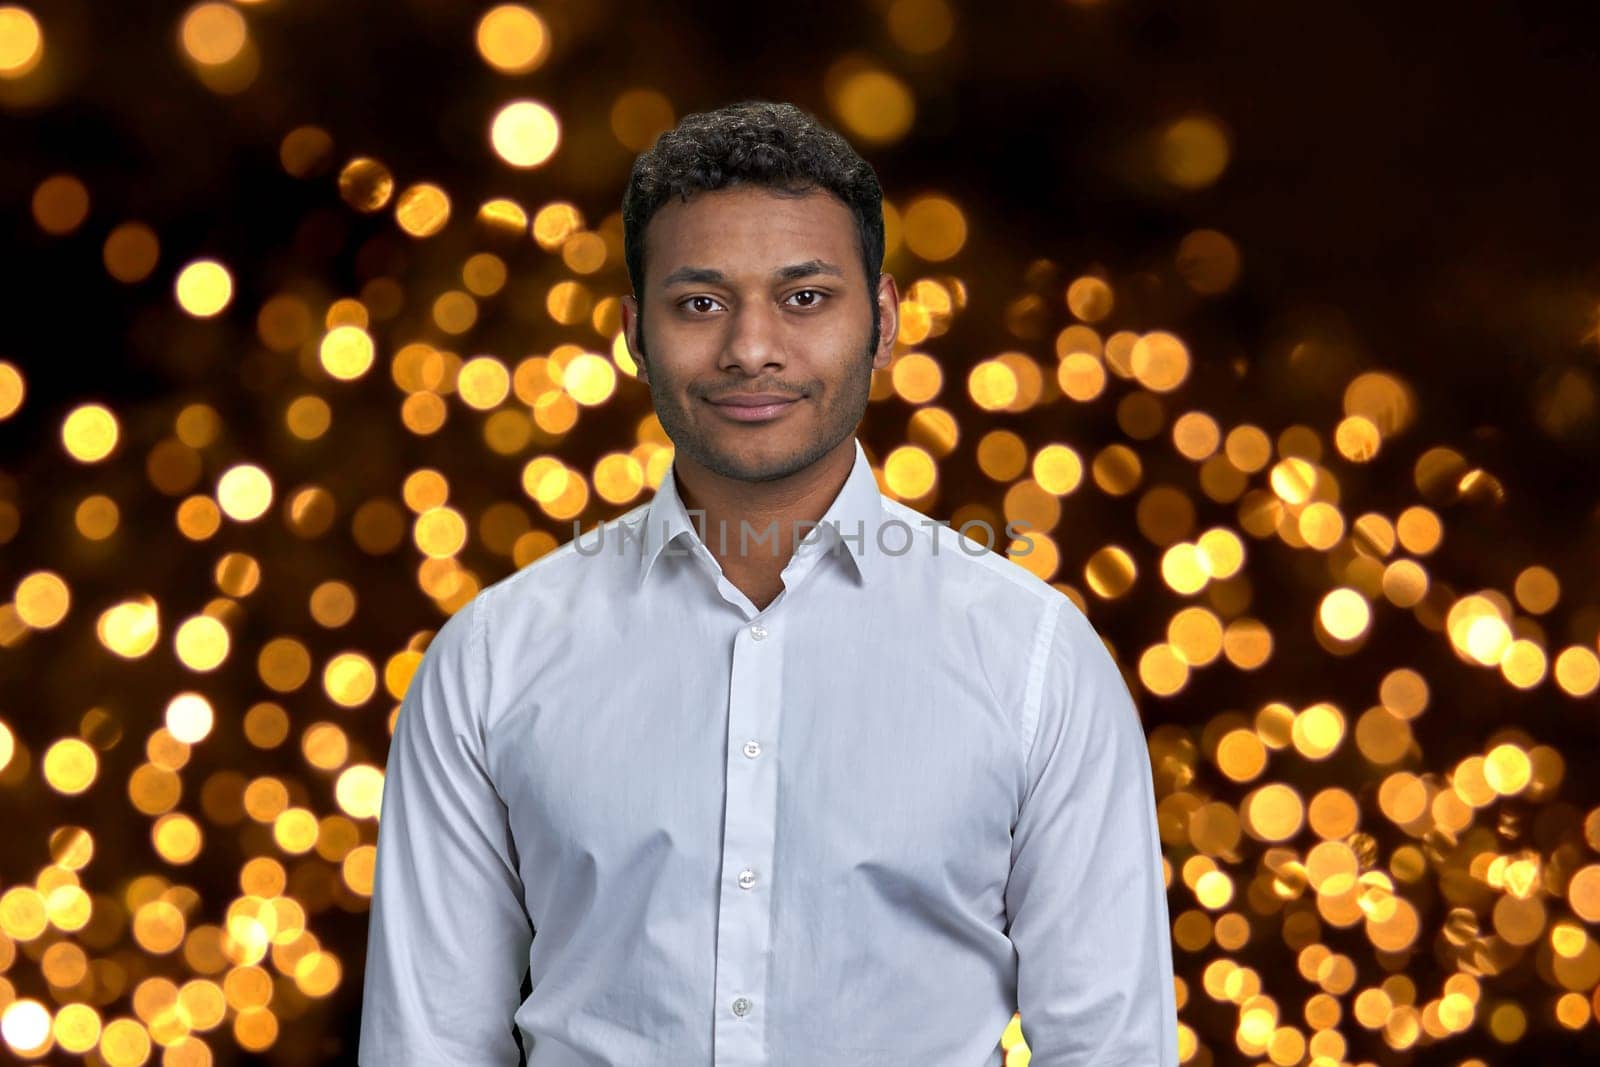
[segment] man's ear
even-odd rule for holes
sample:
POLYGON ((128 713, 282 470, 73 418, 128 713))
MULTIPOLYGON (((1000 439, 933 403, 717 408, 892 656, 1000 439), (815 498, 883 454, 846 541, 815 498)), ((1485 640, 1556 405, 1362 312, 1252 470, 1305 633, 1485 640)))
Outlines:
POLYGON ((879 276, 875 299, 874 313, 879 316, 880 330, 879 348, 873 354, 872 366, 876 370, 886 369, 893 361, 893 350, 898 337, 898 312, 900 300, 897 284, 892 274, 884 272, 879 276))
POLYGON ((630 294, 622 296, 620 301, 625 341, 630 355, 637 368, 637 379, 642 382, 648 384, 648 376, 646 360, 641 357, 637 336, 638 328, 638 305, 635 297, 630 294))

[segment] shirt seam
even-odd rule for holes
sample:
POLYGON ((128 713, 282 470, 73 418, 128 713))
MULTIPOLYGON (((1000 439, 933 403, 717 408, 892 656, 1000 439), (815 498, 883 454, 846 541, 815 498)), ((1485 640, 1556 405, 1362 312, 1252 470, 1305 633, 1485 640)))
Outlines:
POLYGON ((483 666, 480 675, 481 693, 477 694, 478 699, 469 703, 468 712, 483 742, 484 754, 487 761, 487 745, 490 725, 488 721, 489 690, 492 683, 491 666, 487 635, 486 602, 493 592, 487 588, 469 602, 469 634, 470 644, 476 645, 483 666), (480 706, 474 711, 470 703, 476 703, 480 706))
POLYGON ((1029 681, 1024 700, 1024 715, 1022 736, 1026 738, 1023 761, 1023 771, 1025 786, 1024 803, 1032 791, 1033 783, 1027 774, 1037 742, 1040 724, 1045 676, 1049 666, 1048 651, 1053 645, 1065 604, 1065 594, 1053 601, 1036 628, 1030 659, 1029 681))

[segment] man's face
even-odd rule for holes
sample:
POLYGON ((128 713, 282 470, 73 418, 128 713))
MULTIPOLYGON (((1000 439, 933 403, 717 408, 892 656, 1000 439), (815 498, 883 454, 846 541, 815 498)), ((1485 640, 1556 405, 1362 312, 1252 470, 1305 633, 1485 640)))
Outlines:
POLYGON ((756 186, 735 186, 669 202, 648 223, 643 337, 634 296, 623 297, 623 325, 642 380, 649 384, 656 413, 679 458, 731 479, 754 482, 780 479, 811 466, 852 435, 866 409, 872 370, 888 367, 897 330, 898 293, 891 275, 865 280, 853 216, 842 202, 820 189, 800 198, 779 196, 756 186), (745 394, 774 394, 783 402, 768 408, 726 403, 745 394), (869 349, 876 322, 880 340, 869 349))

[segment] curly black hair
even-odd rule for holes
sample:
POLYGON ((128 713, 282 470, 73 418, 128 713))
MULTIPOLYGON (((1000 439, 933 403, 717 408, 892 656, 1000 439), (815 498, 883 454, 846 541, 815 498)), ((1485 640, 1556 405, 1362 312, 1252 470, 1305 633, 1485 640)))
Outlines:
POLYGON ((683 117, 675 128, 661 134, 651 148, 636 157, 624 195, 622 210, 625 261, 636 298, 642 299, 645 255, 644 232, 649 220, 675 195, 685 202, 695 191, 713 191, 738 183, 764 186, 779 195, 800 196, 819 188, 832 193, 850 209, 855 219, 869 294, 875 289, 882 266, 885 240, 881 188, 875 172, 841 135, 821 125, 813 115, 792 104, 751 99, 683 117))

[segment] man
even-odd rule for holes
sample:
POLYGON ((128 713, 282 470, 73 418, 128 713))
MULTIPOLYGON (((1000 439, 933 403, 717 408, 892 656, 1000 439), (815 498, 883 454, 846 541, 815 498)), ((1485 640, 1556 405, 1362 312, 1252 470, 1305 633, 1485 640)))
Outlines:
POLYGON ((403 700, 388 761, 365 978, 360 1064, 464 1065, 576 1065, 1001 1065, 1000 1037, 1016 1009, 1036 1065, 1176 1067, 1177 1039, 1167 911, 1150 768, 1138 714, 1110 653, 1072 600, 1011 561, 883 495, 854 432, 867 406, 871 371, 891 364, 900 295, 883 262, 881 195, 874 173, 842 139, 793 106, 749 102, 686 118, 636 161, 624 201, 625 247, 634 294, 623 299, 623 329, 675 456, 653 499, 485 589, 440 628, 403 700))

